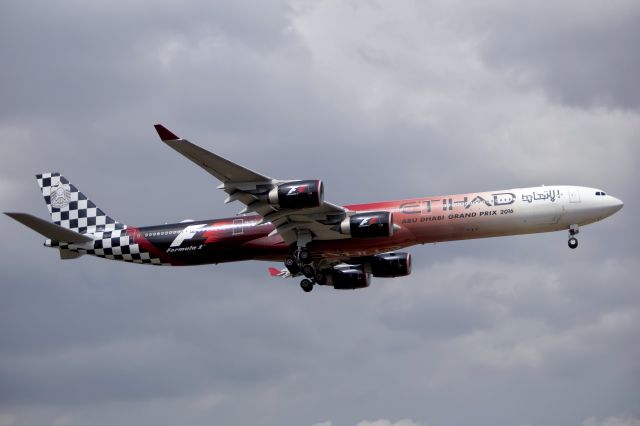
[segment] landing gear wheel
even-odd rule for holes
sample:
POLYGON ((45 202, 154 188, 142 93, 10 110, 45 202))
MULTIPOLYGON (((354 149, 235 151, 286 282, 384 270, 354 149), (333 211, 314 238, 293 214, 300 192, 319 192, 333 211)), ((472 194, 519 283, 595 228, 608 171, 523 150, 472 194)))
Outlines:
POLYGON ((308 264, 307 264, 302 267, 302 272, 305 277, 309 278, 313 278, 315 275, 315 269, 312 265, 308 264))
POLYGON ((318 284, 321 285, 325 285, 327 280, 325 274, 322 272, 317 272, 314 277, 314 281, 318 284))
POLYGON ((573 237, 571 237, 570 239, 569 237, 568 244, 569 248, 574 249, 578 247, 578 242, 577 238, 573 237))
POLYGON ((300 249, 298 256, 299 260, 303 263, 306 264, 312 261, 311 253, 308 250, 303 248, 304 249, 300 249))
POLYGON ((308 279, 303 279, 300 284, 301 288, 306 292, 308 292, 312 291, 313 287, 313 282, 308 279))
POLYGON ((288 269, 291 274, 295 274, 299 271, 299 267, 294 257, 292 256, 288 256, 287 258, 286 256, 284 263, 286 268, 288 269))

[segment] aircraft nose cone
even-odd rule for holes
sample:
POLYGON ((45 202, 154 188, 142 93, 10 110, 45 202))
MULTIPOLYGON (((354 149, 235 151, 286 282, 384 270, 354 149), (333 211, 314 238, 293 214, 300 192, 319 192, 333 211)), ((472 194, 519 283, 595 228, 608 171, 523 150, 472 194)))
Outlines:
POLYGON ((612 214, 620 210, 624 205, 623 201, 614 197, 611 197, 611 204, 612 214))
POLYGON ((616 198, 615 200, 617 204, 616 206, 619 211, 624 205, 624 202, 623 201, 616 198))

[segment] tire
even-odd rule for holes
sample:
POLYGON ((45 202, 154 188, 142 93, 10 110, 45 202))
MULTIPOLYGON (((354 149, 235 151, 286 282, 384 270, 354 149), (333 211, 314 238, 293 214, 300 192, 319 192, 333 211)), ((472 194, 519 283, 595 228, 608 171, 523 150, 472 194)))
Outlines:
POLYGON ((311 292, 313 288, 313 282, 307 279, 303 279, 300 284, 301 288, 306 292, 311 292))
POLYGON ((309 278, 313 278, 315 275, 315 269, 312 265, 308 264, 307 264, 302 267, 302 272, 305 277, 309 278))
POLYGON ((288 256, 285 260, 284 262, 285 266, 289 272, 293 275, 294 275, 298 273, 300 268, 295 260, 292 256, 288 256))
POLYGON ((299 258, 302 263, 309 263, 312 259, 311 254, 308 250, 304 249, 302 249, 299 254, 299 258))
POLYGON ((578 247, 578 241, 575 237, 571 237, 570 239, 569 237, 568 244, 569 248, 574 249, 578 247))

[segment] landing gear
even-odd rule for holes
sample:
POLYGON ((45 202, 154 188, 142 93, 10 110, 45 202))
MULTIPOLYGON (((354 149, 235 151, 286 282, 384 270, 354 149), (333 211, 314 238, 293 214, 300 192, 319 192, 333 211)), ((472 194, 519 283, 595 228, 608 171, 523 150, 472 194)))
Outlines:
POLYGON ((298 256, 299 261, 304 264, 307 264, 311 262, 312 258, 311 253, 305 248, 301 248, 298 252, 297 256, 298 256))
POLYGON ((315 274, 315 269, 312 264, 312 260, 311 253, 305 248, 298 250, 292 255, 286 257, 284 261, 285 266, 291 275, 296 275, 300 272, 308 278, 313 278, 315 274))
POLYGON ((314 284, 311 280, 307 279, 303 279, 300 283, 301 288, 306 292, 311 292, 313 289, 314 284))
POLYGON ((296 260, 293 256, 288 256, 285 260, 284 262, 285 266, 292 275, 294 275, 298 273, 300 269, 300 268, 296 260))
POLYGON ((304 247, 300 247, 291 255, 286 257, 284 262, 285 266, 292 276, 302 273, 306 278, 300 282, 301 288, 306 292, 312 291, 315 281, 315 279, 318 274, 310 252, 304 247))
POLYGON ((321 285, 325 285, 327 281, 327 278, 324 272, 320 271, 317 271, 314 277, 314 281, 318 284, 321 285))
POLYGON ((577 224, 574 224, 570 226, 569 230, 569 234, 568 245, 570 249, 574 249, 578 247, 578 241, 576 237, 575 239, 575 235, 579 233, 579 228, 577 224))
POLYGON ((316 273, 315 268, 310 264, 306 264, 302 266, 302 272, 305 277, 310 278, 314 278, 314 277, 316 273))
POLYGON ((328 268, 321 269, 322 267, 314 263, 315 264, 311 264, 305 265, 301 269, 303 273, 307 278, 303 279, 300 283, 301 288, 306 292, 310 292, 315 285, 327 285, 328 268))
POLYGON ((310 251, 305 246, 312 241, 313 237, 311 233, 307 230, 302 230, 297 232, 297 248, 292 256, 288 256, 285 260, 285 265, 292 275, 297 275, 300 271, 306 278, 300 282, 301 288, 306 292, 312 291, 315 282, 321 283, 316 280, 317 273, 316 268, 316 262, 314 262, 310 251))

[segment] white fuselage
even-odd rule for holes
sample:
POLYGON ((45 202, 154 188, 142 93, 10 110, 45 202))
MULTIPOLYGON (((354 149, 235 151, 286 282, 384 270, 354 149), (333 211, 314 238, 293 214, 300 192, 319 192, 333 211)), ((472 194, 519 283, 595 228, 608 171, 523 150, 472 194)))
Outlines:
POLYGON ((348 206, 351 209, 358 211, 388 210, 394 213, 394 223, 401 228, 392 238, 400 246, 425 243, 555 231, 583 226, 603 219, 618 211, 623 205, 622 201, 605 193, 599 189, 575 186, 558 186, 554 185, 432 197, 348 206))

